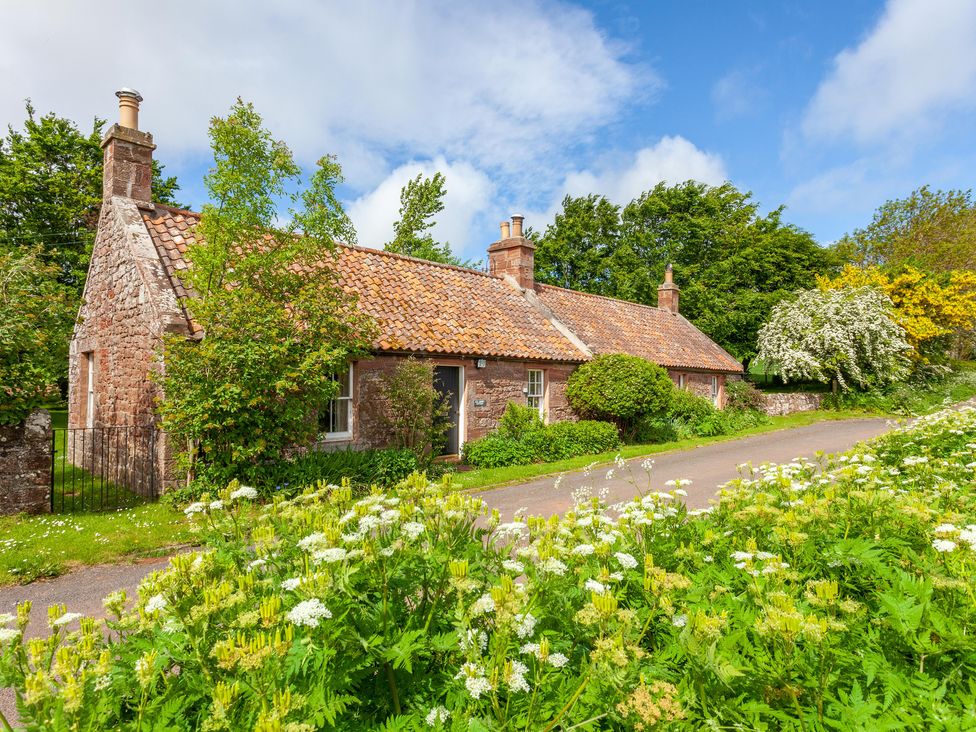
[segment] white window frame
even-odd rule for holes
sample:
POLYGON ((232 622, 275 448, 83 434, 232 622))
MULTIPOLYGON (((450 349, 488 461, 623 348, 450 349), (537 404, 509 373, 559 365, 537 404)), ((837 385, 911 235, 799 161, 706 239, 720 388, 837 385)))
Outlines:
POLYGON ((713 404, 717 407, 719 404, 720 389, 719 384, 719 379, 717 375, 711 375, 711 388, 713 404))
POLYGON ((95 360, 93 351, 84 353, 86 374, 86 412, 85 419, 87 428, 94 428, 95 414, 95 360))
POLYGON ((686 389, 686 377, 684 373, 678 373, 678 389, 686 389))
POLYGON ((537 409, 541 420, 545 421, 545 392, 546 388, 545 371, 541 369, 528 369, 527 376, 527 384, 526 391, 527 405, 532 407, 534 398, 538 400, 537 409), (538 387, 538 393, 534 392, 533 387, 533 374, 538 374, 538 379, 535 383, 538 387))
POLYGON ((352 439, 354 431, 354 421, 353 399, 355 390, 354 369, 353 364, 349 364, 347 374, 349 385, 349 394, 345 396, 338 394, 333 398, 331 403, 337 407, 344 401, 346 405, 347 415, 347 430, 340 432, 331 432, 327 431, 323 432, 325 441, 342 441, 352 439))

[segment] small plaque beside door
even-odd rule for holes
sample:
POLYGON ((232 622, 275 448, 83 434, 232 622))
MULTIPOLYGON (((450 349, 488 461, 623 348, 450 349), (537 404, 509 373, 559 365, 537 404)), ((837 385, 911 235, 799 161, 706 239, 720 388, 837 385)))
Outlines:
POLYGON ((485 407, 487 403, 485 399, 474 399, 473 404, 476 407, 485 407))

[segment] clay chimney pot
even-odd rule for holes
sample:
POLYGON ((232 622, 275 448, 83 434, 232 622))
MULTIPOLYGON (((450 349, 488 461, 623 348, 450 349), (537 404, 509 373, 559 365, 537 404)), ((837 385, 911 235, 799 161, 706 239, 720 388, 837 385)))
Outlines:
POLYGON ((506 220, 500 223, 501 239, 504 240, 510 238, 510 222, 506 220))
POLYGON ((119 99, 119 125, 122 127, 138 130, 138 121, 139 105, 143 98, 136 90, 125 87, 116 92, 116 95, 119 99))
POLYGON ((512 238, 520 238, 523 236, 522 225, 523 227, 524 216, 517 214, 511 216, 512 222, 512 238))

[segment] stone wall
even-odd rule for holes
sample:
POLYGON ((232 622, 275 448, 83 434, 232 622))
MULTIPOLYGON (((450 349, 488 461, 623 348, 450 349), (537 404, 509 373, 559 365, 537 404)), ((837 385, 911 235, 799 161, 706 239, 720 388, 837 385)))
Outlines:
MULTIPOLYGON (((149 427, 155 423, 155 401, 161 393, 151 376, 162 367, 158 352, 165 332, 187 333, 186 322, 144 223, 141 210, 129 199, 114 197, 103 203, 82 305, 71 342, 69 356, 69 405, 68 426, 72 428, 99 428, 125 426, 149 427), (88 415, 88 369, 93 368, 94 410, 88 415)), ((172 458, 164 438, 151 450, 147 449, 126 458, 127 465, 107 466, 110 471, 156 471, 155 486, 164 485, 170 477, 166 468, 172 458)), ((88 458, 79 454, 68 454, 69 461, 82 466, 88 458)), ((150 483, 141 479, 138 484, 150 483)))
POLYGON ((763 393, 764 404, 763 411, 770 416, 778 416, 807 411, 812 411, 820 408, 823 395, 814 393, 763 393))
MULTIPOLYGON (((575 419, 566 397, 566 382, 575 365, 536 363, 487 359, 485 368, 476 368, 475 359, 431 359, 435 365, 463 366, 463 441, 471 441, 485 435, 495 429, 509 401, 525 405, 529 369, 544 370, 546 416, 549 422, 575 419)), ((387 446, 390 438, 383 424, 383 405, 379 396, 383 377, 394 370, 403 357, 377 356, 373 359, 357 362, 354 366, 353 410, 354 417, 353 439, 345 444, 363 448, 387 446)))
POLYGON ((33 513, 49 512, 50 507, 51 454, 52 434, 50 414, 45 410, 36 410, 20 425, 0 426, 0 515, 14 514, 22 512, 33 513))

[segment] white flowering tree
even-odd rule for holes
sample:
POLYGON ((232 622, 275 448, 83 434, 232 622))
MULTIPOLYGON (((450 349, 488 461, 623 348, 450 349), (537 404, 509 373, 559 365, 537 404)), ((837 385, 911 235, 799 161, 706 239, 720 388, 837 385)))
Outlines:
POLYGON ((828 291, 814 290, 801 291, 794 300, 781 303, 775 307, 768 323, 759 330, 759 359, 775 367, 785 381, 806 380, 829 382, 845 390, 854 385, 865 387, 902 380, 908 373, 907 354, 910 350, 904 331, 891 317, 892 303, 886 295, 872 288, 860 287, 828 291))

